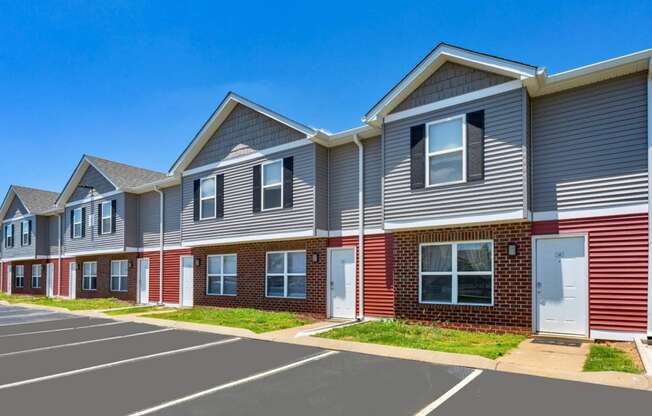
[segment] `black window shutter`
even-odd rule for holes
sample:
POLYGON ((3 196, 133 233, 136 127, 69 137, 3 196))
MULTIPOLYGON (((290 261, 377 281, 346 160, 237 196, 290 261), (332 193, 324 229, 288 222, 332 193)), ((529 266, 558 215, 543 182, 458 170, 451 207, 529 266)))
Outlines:
POLYGON ((97 207, 98 227, 98 234, 102 234, 103 233, 102 208, 102 203, 98 203, 97 207))
POLYGON ((28 220, 28 246, 32 244, 32 220, 28 220))
POLYGON ((261 212, 261 165, 254 165, 253 168, 253 194, 252 196, 253 212, 261 212))
POLYGON ((83 238, 85 237, 86 217, 86 209, 87 208, 83 207, 81 209, 81 220, 82 218, 81 225, 81 237, 83 238))
POLYGON ((484 177, 484 110, 473 112, 466 114, 467 132, 467 181, 473 181, 482 180, 484 177))
POLYGON ((22 247, 24 244, 23 240, 24 226, 24 222, 21 221, 20 226, 20 246, 22 247))
POLYGON ((410 152, 411 174, 411 189, 419 189, 425 187, 425 170, 426 166, 425 155, 426 148, 425 131, 425 124, 414 126, 410 128, 410 152))
POLYGON ((116 230, 117 220, 117 201, 112 199, 111 204, 111 234, 115 234, 116 230))
POLYGON ((216 176, 216 218, 224 218, 224 176, 225 175, 221 174, 216 176))
POLYGON ((15 228, 14 224, 11 224, 11 243, 11 244, 12 249, 15 245, 15 228))
POLYGON ((70 211, 70 237, 71 239, 74 238, 74 209, 70 211))
POLYGON ((200 185, 201 181, 200 179, 196 179, 193 183, 193 218, 194 222, 199 221, 200 211, 200 185))
POLYGON ((291 208, 293 205, 293 157, 287 157, 283 159, 283 208, 291 208))

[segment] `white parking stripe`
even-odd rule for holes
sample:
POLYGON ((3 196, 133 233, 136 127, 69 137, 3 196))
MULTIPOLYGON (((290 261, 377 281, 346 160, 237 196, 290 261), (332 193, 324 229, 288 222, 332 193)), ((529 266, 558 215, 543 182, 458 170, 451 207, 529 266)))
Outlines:
POLYGON ((89 328, 107 326, 123 324, 128 323, 128 321, 112 321, 112 322, 97 324, 81 326, 72 327, 46 330, 27 332, 10 334, 0 335, 0 338, 14 337, 19 336, 39 334, 58 332, 89 328))
POLYGON ((41 316, 36 318, 38 319, 16 321, 7 323, 0 324, 0 327, 9 326, 23 325, 37 323, 41 323, 55 321, 71 319, 72 318, 62 317, 56 313, 52 313, 54 314, 38 315, 41 316), (51 318, 47 318, 47 316, 54 316, 51 318))
POLYGON ((22 314, 14 315, 0 316, 0 321, 13 319, 14 318, 32 317, 34 316, 51 315, 56 313, 51 311, 50 311, 47 311, 43 312, 33 312, 22 314))
POLYGON ((227 339, 199 345, 142 356, 132 358, 98 365, 64 372, 16 382, 0 385, 0 390, 36 383, 40 382, 74 375, 89 372, 121 365, 134 362, 176 354, 191 351, 207 348, 240 340, 242 338, 231 338, 227 339))
POLYGON ((5 353, 0 353, 0 358, 10 356, 23 354, 42 351, 51 350, 94 343, 120 339, 134 337, 144 335, 170 331, 175 330, 172 328, 164 328, 155 330, 142 332, 131 334, 110 337, 83 341, 71 343, 36 348, 24 350, 5 353))
POLYGON ((466 377, 457 384, 436 400, 414 415, 417 416, 426 416, 436 409, 453 396, 472 381, 480 375, 484 371, 476 369, 472 372, 466 377))
POLYGON ((161 410, 167 408, 205 396, 219 391, 243 384, 298 367, 313 361, 319 360, 338 353, 337 351, 329 351, 324 353, 280 367, 227 383, 196 393, 167 402, 161 404, 153 407, 129 414, 128 416, 141 416, 153 413, 161 410))

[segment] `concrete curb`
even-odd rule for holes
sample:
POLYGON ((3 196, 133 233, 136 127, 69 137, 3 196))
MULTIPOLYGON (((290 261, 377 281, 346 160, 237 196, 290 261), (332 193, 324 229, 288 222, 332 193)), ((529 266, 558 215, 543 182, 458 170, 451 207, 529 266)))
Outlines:
POLYGON ((652 347, 645 345, 641 339, 635 339, 635 344, 640 357, 642 362, 647 376, 652 378, 652 347))

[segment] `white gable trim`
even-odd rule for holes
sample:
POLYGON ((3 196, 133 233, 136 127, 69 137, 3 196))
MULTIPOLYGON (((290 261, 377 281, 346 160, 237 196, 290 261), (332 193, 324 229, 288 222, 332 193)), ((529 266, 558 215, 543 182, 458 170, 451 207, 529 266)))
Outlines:
POLYGON ((14 198, 17 198, 23 206, 27 212, 27 215, 32 215, 28 207, 20 197, 15 190, 13 184, 7 193, 3 202, 0 208, 0 217, 4 222, 4 218, 7 213, 8 209, 13 201, 14 198), (10 197, 13 193, 13 198, 10 197))
MULTIPOLYGON (((110 182, 115 189, 115 192, 120 190, 101 169, 96 166, 84 155, 61 193, 57 199, 55 205, 60 208, 69 205, 68 200, 71 196, 86 172, 89 166, 91 166, 97 170, 105 179, 110 182)), ((75 204, 79 201, 71 201, 75 204)))

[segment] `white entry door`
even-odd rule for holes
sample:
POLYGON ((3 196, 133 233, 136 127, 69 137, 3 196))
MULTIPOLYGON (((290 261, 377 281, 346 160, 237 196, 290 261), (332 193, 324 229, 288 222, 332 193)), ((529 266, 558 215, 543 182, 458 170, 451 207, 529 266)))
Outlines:
POLYGON ((138 281, 139 295, 138 299, 140 304, 145 304, 149 303, 149 259, 143 258, 138 258, 138 281))
POLYGON ((180 305, 184 307, 193 307, 193 256, 183 256, 181 259, 181 272, 180 305))
POLYGON ((7 265, 7 293, 10 294, 12 293, 12 287, 14 283, 13 280, 13 266, 9 265, 8 267, 7 265))
POLYGON ((536 250, 536 266, 537 328, 539 332, 586 336, 588 323, 588 292, 587 259, 585 237, 572 237, 535 238, 536 250))
POLYGON ((329 254, 330 306, 331 316, 337 318, 355 318, 356 313, 355 308, 356 301, 355 296, 356 292, 355 288, 356 284, 356 272, 355 249, 351 248, 338 248, 336 249, 329 249, 329 254))
POLYGON ((69 264, 69 298, 71 299, 75 299, 76 297, 76 280, 77 264, 73 262, 69 264))
POLYGON ((53 287, 54 285, 54 264, 52 263, 48 263, 46 267, 46 286, 47 296, 49 297, 53 297, 54 293, 53 287))

